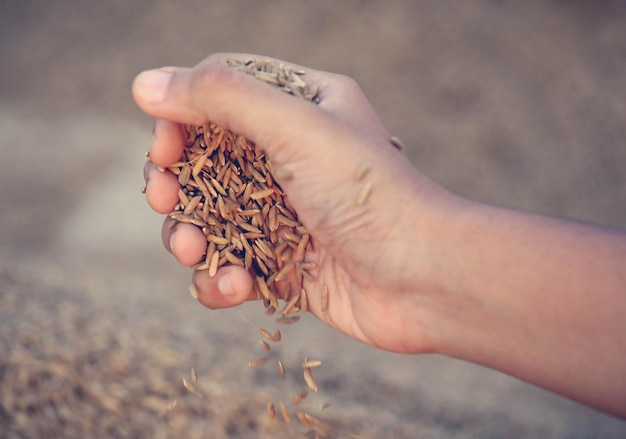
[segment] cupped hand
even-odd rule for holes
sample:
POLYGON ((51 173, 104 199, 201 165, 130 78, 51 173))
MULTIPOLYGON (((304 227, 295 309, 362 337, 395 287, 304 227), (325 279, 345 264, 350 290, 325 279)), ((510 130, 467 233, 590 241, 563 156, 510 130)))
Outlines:
MULTIPOLYGON (((416 290, 434 291, 428 283, 430 270, 427 238, 415 236, 427 224, 434 224, 426 206, 447 204, 450 195, 417 172, 402 153, 390 144, 391 136, 356 83, 348 77, 305 68, 304 81, 319 88, 317 105, 288 95, 226 65, 228 57, 246 58, 250 55, 218 54, 209 57, 193 68, 166 68, 140 73, 133 84, 134 99, 144 111, 155 118, 153 140, 145 170, 147 201, 154 210, 164 214, 170 212, 178 201, 178 180, 166 168, 179 160, 185 143, 182 125, 212 122, 248 138, 267 153, 275 168, 281 185, 311 236, 314 247, 305 256, 317 266, 316 279, 304 281, 303 287, 308 293, 310 310, 324 322, 359 340, 384 349, 401 352, 425 352, 433 350, 424 315, 419 310, 428 300, 427 294, 415 295, 416 290), (329 292, 328 308, 322 309, 321 292, 325 285, 329 292)), ((205 271, 196 271, 193 278, 199 301, 209 308, 231 307, 254 298, 251 275, 240 266, 223 266, 213 278, 205 271)), ((206 250, 206 240, 200 229, 188 224, 174 224, 167 218, 163 228, 163 243, 182 265, 192 266, 200 260, 206 250)))

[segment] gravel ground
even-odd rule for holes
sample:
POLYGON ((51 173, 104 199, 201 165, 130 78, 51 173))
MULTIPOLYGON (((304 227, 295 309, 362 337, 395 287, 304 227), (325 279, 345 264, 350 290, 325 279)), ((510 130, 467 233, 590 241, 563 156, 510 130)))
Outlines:
POLYGON ((377 351, 338 335, 310 316, 283 330, 283 341, 272 351, 271 364, 281 357, 288 369, 283 381, 273 364, 250 370, 247 362, 262 353, 256 330, 241 318, 273 328, 256 303, 235 310, 209 311, 196 304, 185 291, 190 273, 173 262, 160 246, 160 218, 148 209, 141 196, 143 155, 150 141, 150 121, 135 108, 130 97, 131 78, 142 69, 169 64, 190 65, 214 51, 241 51, 265 54, 356 77, 391 130, 407 144, 410 157, 420 170, 454 191, 477 200, 619 228, 626 228, 626 95, 626 4, 622 1, 389 1, 301 2, 110 0, 100 2, 11 0, 0 5, 0 155, 0 438, 306 437, 294 411, 307 411, 325 422, 324 436, 342 438, 625 438, 626 423, 485 368, 437 356, 404 356, 377 351), (290 409, 292 423, 267 419, 266 401, 288 402, 303 386, 294 370, 305 355, 321 358, 325 364, 315 372, 320 390, 290 409), (199 396, 183 387, 195 369, 199 396))

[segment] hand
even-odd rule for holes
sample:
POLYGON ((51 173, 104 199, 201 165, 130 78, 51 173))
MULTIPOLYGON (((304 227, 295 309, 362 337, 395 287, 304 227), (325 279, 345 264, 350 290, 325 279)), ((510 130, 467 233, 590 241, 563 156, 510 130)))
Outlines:
MULTIPOLYGON (((292 177, 279 182, 313 239, 314 251, 307 251, 306 258, 318 267, 316 279, 304 282, 312 312, 326 323, 356 339, 384 349, 408 353, 434 352, 488 366, 619 416, 626 416, 626 386, 622 377, 626 366, 626 332, 622 330, 626 304, 625 285, 626 233, 614 231, 482 205, 453 196, 418 173, 403 155, 389 145, 390 135, 354 81, 342 76, 308 69, 304 80, 319 87, 319 105, 296 99, 225 65, 225 58, 247 55, 214 55, 192 69, 170 68, 141 73, 134 82, 134 97, 141 108, 155 118, 155 134, 146 173, 148 202, 157 212, 168 213, 177 202, 178 181, 171 173, 158 171, 177 161, 184 147, 181 124, 203 124, 209 120, 248 138, 268 154, 278 174, 292 177), (330 292, 328 309, 322 310, 320 292, 325 285, 330 292), (367 182, 372 192, 363 204, 355 202, 367 182), (362 181, 354 176, 363 165, 372 167, 362 181)), ((238 266, 224 266, 211 278, 205 271, 193 274, 199 301, 212 309, 233 306, 254 298, 250 273, 238 266)), ((163 235, 165 245, 184 266, 199 262, 206 248, 205 236, 193 226, 178 224, 171 228, 166 220, 163 235)))
MULTIPOLYGON (((402 352, 426 352, 434 349, 421 315, 413 309, 416 286, 427 291, 434 289, 427 281, 430 269, 424 239, 415 238, 416 225, 427 220, 428 205, 452 206, 454 198, 419 174, 404 156, 390 144, 390 135, 355 82, 344 76, 306 69, 304 81, 319 88, 319 106, 294 98, 247 75, 226 67, 225 59, 229 57, 245 58, 249 55, 220 54, 211 56, 192 69, 168 68, 139 74, 134 84, 134 96, 140 107, 155 118, 153 141, 145 171, 148 204, 159 213, 169 213, 178 201, 178 180, 166 168, 180 158, 184 145, 182 124, 200 124, 211 121, 250 139, 267 152, 279 175, 292 176, 280 183, 311 235, 314 247, 305 257, 318 266, 316 281, 302 284, 308 294, 311 311, 326 323, 359 340, 381 348, 402 352), (321 290, 325 285, 330 290, 329 307, 321 310, 321 290), (371 184, 371 191, 364 204, 358 205, 357 200, 365 184, 371 184), (370 169, 360 181, 355 175, 365 166, 370 169)), ((240 266, 221 267, 213 278, 205 271, 195 272, 193 278, 200 302, 211 308, 231 307, 254 298, 250 274, 240 266)), ((206 249, 206 240, 199 228, 186 224, 171 225, 168 218, 163 229, 164 246, 184 265, 191 266, 200 260, 206 249)))

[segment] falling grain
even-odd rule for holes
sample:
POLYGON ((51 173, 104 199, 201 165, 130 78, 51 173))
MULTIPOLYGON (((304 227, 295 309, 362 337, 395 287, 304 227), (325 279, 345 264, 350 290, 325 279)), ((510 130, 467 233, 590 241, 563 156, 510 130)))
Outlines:
POLYGON ((316 428, 319 429, 325 429, 326 425, 321 421, 310 414, 309 413, 305 413, 305 417, 311 426, 316 428))
POLYGON ((265 351, 269 352, 271 349, 270 345, 266 341, 261 339, 262 340, 258 340, 265 351))
POLYGON ((296 415, 299 420, 304 427, 308 430, 310 430, 312 429, 312 425, 310 421, 307 418, 306 414, 303 412, 296 412, 296 415))
POLYGON ((293 398, 291 403, 295 406, 299 404, 303 398, 302 397, 300 393, 297 393, 293 398))
POLYGON ((323 363, 319 360, 305 360, 302 364, 302 368, 306 369, 307 368, 313 368, 318 367, 323 363))
POLYGON ((279 375, 284 379, 286 375, 285 369, 283 364, 282 361, 278 360, 277 363, 278 368, 279 372, 279 375))
POLYGON ((267 340, 275 342, 278 341, 270 332, 264 329, 259 327, 258 330, 260 332, 262 336, 266 338, 267 340))
POLYGON ((286 423, 290 423, 290 418, 287 409, 286 405, 281 401, 279 401, 279 404, 280 410, 284 420, 286 423))
POLYGON ((187 380, 184 376, 183 379, 183 384, 186 389, 191 393, 201 398, 203 398, 203 395, 187 380))
POLYGON ((249 367, 258 367, 263 365, 267 363, 267 357, 262 357, 249 361, 249 367))
POLYGON ((279 341, 283 338, 282 337, 280 330, 276 330, 273 335, 274 341, 278 342, 279 341))
POLYGON ((389 141, 394 147, 401 151, 406 149, 405 145, 404 145, 400 139, 394 136, 392 136, 389 141))
POLYGON ((316 383, 313 378, 313 374, 312 373, 311 368, 304 368, 303 371, 304 380, 308 387, 315 392, 317 392, 318 388, 316 383))
POLYGON ((175 408, 177 404, 177 400, 175 398, 174 400, 170 402, 160 414, 160 417, 164 417, 175 408))
MULTIPOLYGON (((265 152, 248 139, 209 122, 202 125, 186 127, 186 145, 180 158, 168 168, 180 185, 177 204, 169 215, 172 226, 180 222, 198 226, 206 237, 207 249, 204 259, 192 267, 197 270, 208 270, 209 276, 215 277, 220 266, 228 265, 242 266, 253 276, 255 293, 264 306, 268 315, 274 314, 279 307, 279 299, 287 302, 276 321, 280 324, 295 323, 301 317, 295 314, 308 310, 307 294, 302 287, 303 281, 315 281, 315 263, 305 262, 308 251, 313 250, 313 243, 308 231, 300 222, 280 183, 295 177, 291 172, 281 168, 275 169, 265 152), (291 299, 290 286, 301 291, 291 299)), ((307 86, 302 77, 303 72, 268 61, 228 59, 227 64, 237 70, 247 73, 296 97, 319 104, 317 87, 307 86)), ((265 352, 270 352, 270 343, 281 341, 282 336, 279 330, 272 332, 256 327, 263 338, 259 341, 265 352)), ((317 363, 310 363, 304 370, 308 387, 318 391, 310 370, 317 363)), ((192 384, 196 382, 198 376, 192 368, 191 383, 185 378, 183 383, 190 392, 198 392, 192 384)), ((266 356, 249 361, 250 367, 259 367, 267 362, 266 356)), ((289 423, 289 417, 284 404, 280 402, 283 418, 289 423)), ((268 402, 268 414, 273 420, 276 408, 268 402)), ((197 300, 198 290, 190 285, 190 294, 197 300)), ((301 414, 301 422, 312 425, 312 420, 301 414)), ((283 363, 278 361, 279 373, 284 377, 283 363)), ((359 196, 360 204, 365 202, 367 194, 359 196)), ((303 390, 297 398, 305 398, 307 393, 303 390)))
POLYGON ((272 420, 275 418, 275 407, 273 403, 268 401, 267 406, 268 417, 272 420))
POLYGON ((300 316, 294 315, 296 316, 285 316, 277 318, 276 317, 276 321, 277 323, 286 324, 291 324, 295 323, 300 320, 300 316))

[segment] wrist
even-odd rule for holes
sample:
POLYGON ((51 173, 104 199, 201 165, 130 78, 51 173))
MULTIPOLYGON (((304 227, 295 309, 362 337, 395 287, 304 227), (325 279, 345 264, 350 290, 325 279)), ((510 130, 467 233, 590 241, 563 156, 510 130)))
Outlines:
POLYGON ((449 355, 458 341, 458 335, 463 333, 463 327, 467 318, 466 313, 474 306, 473 299, 464 294, 455 261, 458 248, 462 243, 464 216, 480 208, 479 204, 458 196, 420 176, 421 181, 417 182, 415 191, 406 191, 411 197, 407 225, 408 235, 404 240, 406 258, 404 270, 410 277, 410 285, 406 294, 402 295, 400 307, 410 328, 401 336, 413 338, 407 344, 406 353, 416 353, 429 352, 449 355))

